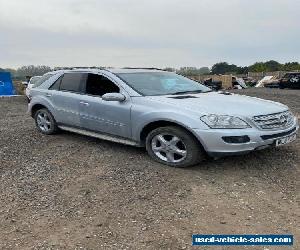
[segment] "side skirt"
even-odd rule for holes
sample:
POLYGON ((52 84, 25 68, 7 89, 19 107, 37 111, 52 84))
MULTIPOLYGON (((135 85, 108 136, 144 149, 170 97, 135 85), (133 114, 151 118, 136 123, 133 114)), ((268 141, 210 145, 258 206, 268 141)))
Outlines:
POLYGON ((57 126, 62 130, 63 130, 67 131, 84 135, 97 138, 100 139, 110 141, 119 143, 134 146, 141 147, 141 145, 137 142, 127 139, 114 136, 106 134, 99 133, 91 131, 81 129, 77 128, 70 127, 62 125, 57 126))

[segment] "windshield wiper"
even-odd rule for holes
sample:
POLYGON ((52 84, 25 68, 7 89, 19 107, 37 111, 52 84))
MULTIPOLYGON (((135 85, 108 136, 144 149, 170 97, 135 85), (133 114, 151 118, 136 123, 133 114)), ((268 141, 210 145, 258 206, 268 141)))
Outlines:
POLYGON ((202 90, 194 90, 192 91, 181 91, 173 93, 171 95, 186 94, 200 93, 204 93, 203 92, 202 90))

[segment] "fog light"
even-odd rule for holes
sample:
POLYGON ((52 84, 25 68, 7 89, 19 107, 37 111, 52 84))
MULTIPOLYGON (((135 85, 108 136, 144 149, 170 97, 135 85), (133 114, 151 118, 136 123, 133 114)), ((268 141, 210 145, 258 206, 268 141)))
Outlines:
POLYGON ((242 143, 246 143, 250 141, 250 138, 246 135, 242 136, 225 136, 221 138, 227 143, 232 143, 237 144, 242 143))

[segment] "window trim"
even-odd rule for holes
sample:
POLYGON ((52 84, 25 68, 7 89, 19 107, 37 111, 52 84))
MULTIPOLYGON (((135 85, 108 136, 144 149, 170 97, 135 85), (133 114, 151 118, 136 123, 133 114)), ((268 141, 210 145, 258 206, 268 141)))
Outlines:
MULTIPOLYGON (((78 71, 76 72, 65 72, 61 74, 60 75, 48 88, 48 90, 52 91, 56 91, 67 92, 76 94, 89 96, 94 97, 96 97, 102 99, 102 96, 87 94, 84 89, 86 85, 86 79, 88 75, 88 74, 92 74, 101 76, 105 77, 113 83, 119 88, 119 93, 120 93, 126 96, 126 98, 129 98, 130 96, 124 87, 119 83, 112 77, 106 74, 101 72, 78 71), (78 92, 66 90, 62 90, 60 89, 62 80, 65 75, 72 73, 78 73, 82 74, 82 77, 80 85, 81 87, 82 92, 78 92), (55 83, 55 82, 60 79, 59 89, 50 89, 55 83)), ((113 74, 113 75, 130 88, 134 90, 131 86, 127 85, 127 83, 115 74, 113 74)))

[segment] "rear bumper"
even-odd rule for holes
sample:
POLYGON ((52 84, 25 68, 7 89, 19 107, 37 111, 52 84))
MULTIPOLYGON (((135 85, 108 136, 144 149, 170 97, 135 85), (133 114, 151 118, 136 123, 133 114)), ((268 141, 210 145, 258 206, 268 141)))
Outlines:
POLYGON ((271 131, 267 131, 259 130, 255 128, 243 129, 219 129, 201 130, 195 129, 194 131, 196 135, 206 151, 208 155, 215 157, 219 157, 229 155, 235 155, 244 154, 252 151, 259 150, 272 146, 274 146, 277 139, 281 138, 297 133, 299 129, 298 120, 295 117, 295 121, 293 125, 287 129, 281 130, 271 131), (242 136, 240 137, 247 136, 251 139, 245 143, 228 143, 223 140, 222 137, 229 137, 231 136, 242 136))

